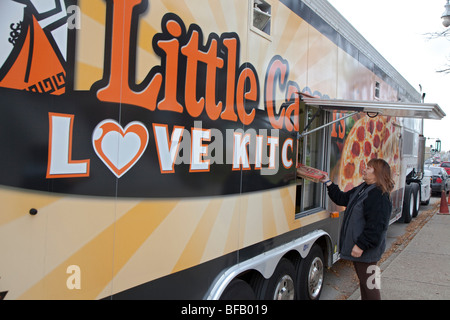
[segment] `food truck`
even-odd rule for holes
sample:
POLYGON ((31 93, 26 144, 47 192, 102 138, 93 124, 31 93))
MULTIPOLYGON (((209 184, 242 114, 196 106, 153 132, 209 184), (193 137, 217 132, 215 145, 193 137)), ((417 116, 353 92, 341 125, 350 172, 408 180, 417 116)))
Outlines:
POLYGON ((0 184, 0 297, 6 299, 319 299, 323 284, 324 268, 331 267, 339 258, 339 232, 344 209, 329 202, 324 185, 310 175, 297 176, 297 168, 325 171, 345 191, 361 183, 361 173, 369 159, 380 156, 390 162, 397 184, 391 196, 394 206, 391 223, 402 216, 406 191, 420 187, 419 137, 423 137, 423 119, 440 119, 446 115, 437 104, 423 104, 419 93, 325 0, 2 0, 0 34, 0 146, 2 150, 0 184), (404 162, 405 149, 412 160, 404 162))

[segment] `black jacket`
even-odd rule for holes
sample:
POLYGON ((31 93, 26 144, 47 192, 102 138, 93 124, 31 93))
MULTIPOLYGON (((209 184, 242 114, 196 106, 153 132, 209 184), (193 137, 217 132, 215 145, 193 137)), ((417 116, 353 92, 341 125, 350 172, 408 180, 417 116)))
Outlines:
POLYGON ((392 209, 392 205, 388 194, 382 192, 375 184, 371 185, 364 183, 347 192, 342 192, 337 185, 331 184, 328 188, 328 192, 330 199, 338 205, 347 207, 345 212, 340 235, 340 250, 341 258, 354 261, 367 262, 377 262, 381 257, 385 250, 386 244, 386 236, 392 209), (352 249, 355 244, 364 251, 360 258, 355 258, 351 256, 352 249))

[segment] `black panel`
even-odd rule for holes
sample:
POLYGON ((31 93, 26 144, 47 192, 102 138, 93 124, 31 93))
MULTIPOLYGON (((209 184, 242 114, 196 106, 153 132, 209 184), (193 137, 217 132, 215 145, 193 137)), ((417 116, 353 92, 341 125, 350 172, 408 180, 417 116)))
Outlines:
MULTIPOLYGON (((188 115, 165 111, 152 112, 140 107, 101 102, 90 92, 73 92, 60 96, 54 96, 0 88, 0 95, 3 101, 0 107, 0 146, 4 153, 0 160, 0 165, 5 171, 0 177, 0 184, 15 187, 60 193, 102 196, 137 197, 199 197, 241 193, 241 172, 232 170, 232 163, 227 163, 225 158, 232 156, 232 142, 225 139, 231 139, 234 131, 243 126, 239 123, 221 120, 211 121, 205 114, 193 119, 188 115), (161 174, 152 124, 167 124, 170 134, 175 126, 182 126, 190 132, 196 121, 200 121, 203 128, 212 128, 218 130, 224 138, 223 150, 224 164, 211 164, 209 172, 190 172, 189 163, 183 163, 175 166, 174 173, 161 174), (131 169, 118 179, 101 160, 93 148, 92 137, 95 127, 104 119, 114 119, 124 127, 132 121, 138 121, 145 125, 149 134, 149 142, 146 150, 140 159, 131 169), (73 125, 72 160, 90 160, 90 177, 46 179, 49 151, 49 113, 60 113, 74 116, 73 125)), ((288 179, 289 173, 295 169, 287 170, 282 166, 275 174, 266 176, 260 174, 260 170, 255 170, 251 170, 244 174, 252 176, 245 188, 244 192, 263 190, 292 184, 293 176, 288 179)), ((252 128, 256 131, 266 129, 270 132, 271 127, 265 111, 257 110, 255 120, 247 129, 252 128)), ((285 130, 279 130, 280 141, 277 153, 285 140, 293 137, 285 130)))

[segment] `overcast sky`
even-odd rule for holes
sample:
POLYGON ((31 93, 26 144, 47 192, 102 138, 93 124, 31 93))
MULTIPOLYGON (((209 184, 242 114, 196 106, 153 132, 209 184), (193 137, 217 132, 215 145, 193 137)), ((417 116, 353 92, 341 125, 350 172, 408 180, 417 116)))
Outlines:
MULTIPOLYGON (((441 138, 443 151, 450 150, 450 74, 446 75, 435 72, 450 64, 450 39, 443 38, 435 40, 427 40, 425 33, 445 31, 441 18, 447 0, 379 0, 375 1, 363 0, 328 0, 406 79, 418 92, 420 83, 426 95, 425 102, 432 103, 438 103, 447 115, 442 121, 430 120, 425 121, 425 137, 430 138, 441 138)), ((434 144, 434 140, 427 140, 427 145, 434 144)))

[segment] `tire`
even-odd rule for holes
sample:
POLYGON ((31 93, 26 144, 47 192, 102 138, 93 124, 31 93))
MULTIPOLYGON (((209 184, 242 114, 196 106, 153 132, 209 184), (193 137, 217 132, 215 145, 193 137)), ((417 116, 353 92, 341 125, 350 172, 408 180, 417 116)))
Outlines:
POLYGON ((230 283, 221 295, 220 300, 255 300, 255 294, 253 290, 249 284, 243 280, 236 278, 235 277, 230 283))
POLYGON ((412 217, 414 218, 418 216, 420 208, 420 185, 417 183, 413 183, 411 184, 412 188, 412 191, 414 199, 414 203, 412 217))
POLYGON ((320 246, 315 244, 311 249, 307 257, 301 260, 302 261, 298 264, 297 273, 297 286, 298 298, 301 300, 319 300, 323 288, 324 280, 324 259, 322 250, 320 246))
POLYGON ((403 205, 402 215, 402 219, 404 223, 410 223, 412 219, 413 215, 414 203, 414 198, 411 185, 406 185, 405 187, 405 191, 403 205))
POLYGON ((297 296, 296 291, 296 274, 294 266, 291 261, 283 257, 278 264, 272 276, 266 280, 259 274, 254 276, 251 283, 256 295, 256 299, 261 300, 296 300, 297 296))

